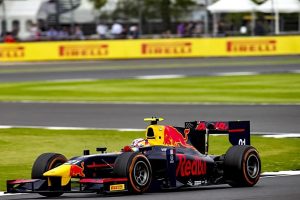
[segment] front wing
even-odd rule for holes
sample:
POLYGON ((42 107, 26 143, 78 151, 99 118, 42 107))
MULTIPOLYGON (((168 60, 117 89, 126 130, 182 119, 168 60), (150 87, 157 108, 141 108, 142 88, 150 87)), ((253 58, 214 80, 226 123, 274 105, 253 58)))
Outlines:
POLYGON ((126 178, 101 178, 97 179, 89 178, 84 178, 77 181, 71 181, 70 189, 58 188, 52 188, 47 186, 47 180, 41 179, 31 179, 23 180, 25 179, 11 180, 7 180, 7 193, 52 193, 50 192, 57 193, 61 192, 64 193, 101 193, 120 192, 124 192, 128 191, 128 183, 127 185, 128 179, 126 178))

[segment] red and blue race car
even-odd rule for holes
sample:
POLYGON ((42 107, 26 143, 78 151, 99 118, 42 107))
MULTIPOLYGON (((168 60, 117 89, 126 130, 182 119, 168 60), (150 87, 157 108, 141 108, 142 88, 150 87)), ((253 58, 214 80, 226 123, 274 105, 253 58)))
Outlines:
POLYGON ((228 184, 234 187, 250 187, 255 185, 259 179, 261 170, 261 162, 258 152, 254 147, 250 146, 250 121, 224 121, 214 122, 198 121, 186 122, 184 127, 167 126, 158 124, 163 118, 147 118, 145 120, 151 123, 146 130, 146 137, 142 139, 135 139, 132 144, 124 147, 120 152, 114 153, 106 153, 106 148, 97 148, 98 154, 90 155, 89 150, 84 150, 84 155, 74 157, 68 160, 65 156, 57 153, 45 153, 40 155, 33 164, 31 179, 27 180, 21 179, 7 181, 7 193, 38 193, 44 196, 51 197, 59 196, 65 193, 85 193, 89 192, 98 193, 125 192, 140 193, 163 189, 178 188, 183 186, 192 187, 207 185, 228 184), (209 134, 228 134, 229 141, 232 145, 224 155, 209 155, 208 150, 209 134))

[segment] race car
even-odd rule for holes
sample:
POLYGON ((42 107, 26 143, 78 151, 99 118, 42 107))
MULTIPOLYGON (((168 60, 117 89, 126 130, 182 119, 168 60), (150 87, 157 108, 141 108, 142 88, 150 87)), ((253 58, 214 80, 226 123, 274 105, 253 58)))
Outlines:
POLYGON ((259 153, 254 147, 250 146, 250 121, 221 121, 215 122, 199 121, 185 122, 185 127, 178 127, 166 125, 160 125, 158 122, 164 119, 153 117, 144 119, 151 123, 146 129, 146 136, 142 139, 135 139, 132 144, 124 147, 120 152, 114 153, 106 153, 106 148, 97 148, 98 154, 90 155, 89 150, 84 150, 84 155, 74 157, 68 160, 63 154, 53 153, 44 153, 39 156, 34 163, 32 169, 31 179, 27 180, 21 179, 7 181, 7 193, 36 193, 48 197, 56 197, 66 193, 104 193, 123 192, 140 193, 166 189, 174 189, 182 187, 196 187, 207 185, 228 184, 234 187, 250 187, 255 185, 259 180, 261 169, 261 163, 259 153), (232 145, 224 155, 209 155, 208 152, 209 147, 208 143, 210 134, 228 134, 229 141, 232 145))

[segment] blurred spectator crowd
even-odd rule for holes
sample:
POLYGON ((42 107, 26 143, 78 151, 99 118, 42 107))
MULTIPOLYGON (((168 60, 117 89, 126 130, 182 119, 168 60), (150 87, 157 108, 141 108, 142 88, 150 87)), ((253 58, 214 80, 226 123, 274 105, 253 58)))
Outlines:
MULTIPOLYGON (((10 43, 20 41, 50 41, 73 40, 105 39, 127 39, 150 38, 182 38, 201 37, 208 36, 205 32, 204 22, 200 21, 180 22, 173 25, 173 30, 165 30, 160 34, 146 35, 142 35, 137 24, 123 24, 117 21, 111 24, 99 23, 88 27, 90 33, 86 33, 80 25, 76 24, 70 25, 52 26, 46 27, 42 25, 33 23, 32 22, 27 25, 28 37, 20 39, 18 36, 18 27, 13 28, 12 32, 2 33, 0 36, 0 41, 10 43), (91 32, 91 26, 93 30, 91 32)), ((267 35, 266 27, 270 27, 270 24, 263 23, 262 21, 257 21, 256 26, 252 29, 249 23, 245 23, 238 27, 233 24, 226 23, 222 21, 218 21, 218 28, 217 37, 232 36, 237 33, 240 35, 250 35, 252 30, 254 35, 267 35)))
POLYGON ((179 37, 201 37, 204 33, 204 23, 201 21, 197 21, 199 22, 190 22, 186 23, 182 22, 178 24, 176 29, 178 38, 179 37))
POLYGON ((18 34, 18 29, 14 28, 11 32, 2 33, 0 36, 0 41, 7 43, 17 42, 21 40, 24 41, 39 41, 74 40, 97 39, 135 39, 139 38, 139 33, 137 25, 124 26, 120 23, 116 22, 110 26, 105 24, 100 23, 96 25, 96 29, 94 32, 95 34, 90 35, 84 34, 80 25, 56 26, 51 26, 47 28, 31 22, 28 26, 28 30, 29 36, 25 39, 19 39, 18 34))
POLYGON ((137 25, 124 26, 120 23, 118 22, 114 22, 116 23, 112 24, 110 30, 108 25, 99 23, 96 28, 96 31, 100 39, 135 39, 139 38, 139 34, 138 27, 137 25))
MULTIPOLYGON (((43 41, 64 40, 81 40, 85 39, 85 37, 81 28, 79 25, 69 26, 63 26, 59 27, 51 26, 48 28, 39 27, 37 24, 31 23, 28 27, 29 36, 24 40, 27 41, 43 41)), ((2 38, 3 42, 15 42, 20 40, 18 36, 18 30, 14 29, 13 30, 12 32, 7 32, 4 34, 2 34, 2 38)))

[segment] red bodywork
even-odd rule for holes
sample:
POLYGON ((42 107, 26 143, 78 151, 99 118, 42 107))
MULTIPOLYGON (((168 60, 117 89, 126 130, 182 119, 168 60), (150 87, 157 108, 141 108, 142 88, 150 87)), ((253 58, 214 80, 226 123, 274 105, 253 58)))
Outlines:
POLYGON ((71 177, 85 177, 85 175, 83 171, 84 171, 84 162, 82 162, 81 165, 81 167, 77 165, 71 165, 70 174, 71 177))
POLYGON ((164 135, 164 144, 169 146, 182 147, 194 148, 193 146, 187 143, 188 141, 188 139, 189 129, 185 129, 184 132, 184 138, 182 133, 181 133, 175 128, 171 126, 165 126, 164 135))

